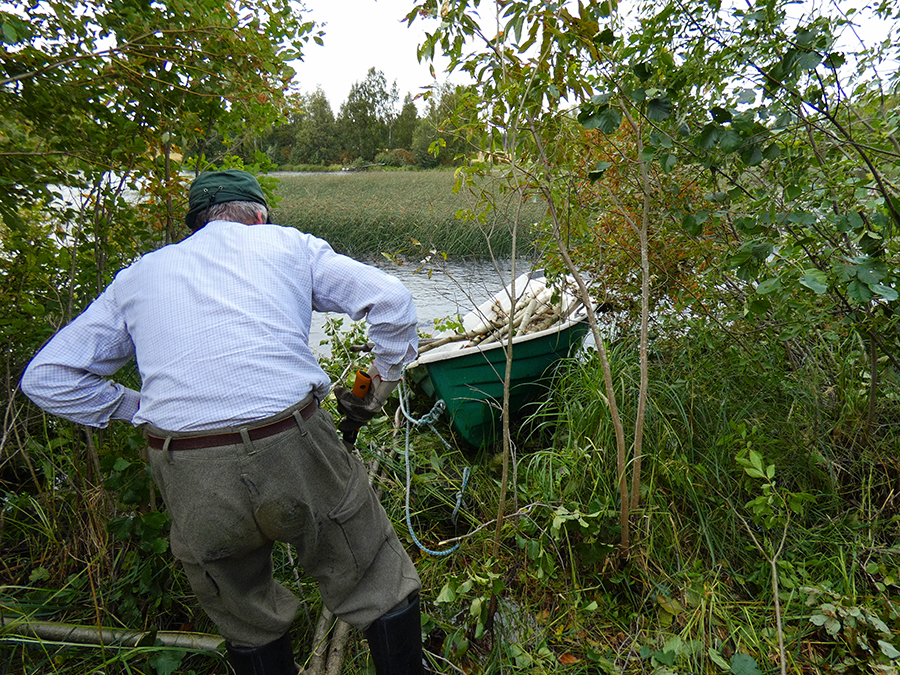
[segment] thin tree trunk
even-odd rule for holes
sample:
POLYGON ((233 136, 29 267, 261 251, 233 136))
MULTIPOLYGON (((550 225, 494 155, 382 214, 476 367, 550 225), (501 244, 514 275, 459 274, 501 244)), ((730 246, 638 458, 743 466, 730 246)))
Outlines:
POLYGON ((878 346, 874 336, 870 335, 870 375, 868 405, 868 411, 866 425, 867 433, 871 434, 874 428, 876 414, 878 375, 878 346))
POLYGON ((648 248, 650 204, 650 180, 647 168, 647 162, 643 160, 643 146, 639 127, 624 106, 622 110, 634 133, 637 145, 636 152, 640 168, 643 198, 641 223, 638 229, 641 259, 641 308, 639 350, 639 361, 640 377, 638 401, 635 423, 630 510, 634 510, 639 506, 641 477, 641 466, 643 450, 643 437, 649 377, 648 372, 648 342, 650 269, 648 248))
MULTIPOLYGON (((627 558, 630 547, 630 532, 628 516, 629 498, 629 490, 626 475, 626 449, 624 429, 618 407, 608 354, 600 332, 596 312, 587 287, 582 277, 568 253, 567 245, 562 235, 561 222, 551 189, 544 187, 542 191, 548 206, 553 238, 568 273, 575 281, 578 288, 578 294, 585 307, 590 328, 600 357, 604 380, 605 391, 616 439, 618 483, 621 503, 620 522, 620 554, 627 558)), ((541 161, 545 166, 550 165, 543 143, 531 119, 530 123, 531 135, 537 147, 541 161)))
POLYGON ((171 180, 171 143, 168 139, 164 144, 164 176, 166 187, 166 214, 165 237, 165 244, 167 245, 171 243, 173 239, 173 209, 170 180, 171 180))

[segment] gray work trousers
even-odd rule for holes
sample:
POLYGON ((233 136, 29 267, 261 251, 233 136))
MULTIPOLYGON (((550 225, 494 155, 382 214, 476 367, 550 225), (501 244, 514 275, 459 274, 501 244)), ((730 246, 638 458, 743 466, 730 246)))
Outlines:
MULTIPOLYGON (((237 646, 262 647, 288 632, 300 604, 296 595, 273 579, 272 548, 276 540, 295 546, 299 566, 317 581, 324 605, 334 614, 356 628, 363 629, 421 587, 418 575, 369 483, 364 465, 343 447, 330 414, 320 409, 305 421, 296 416, 298 425, 275 435, 252 442, 245 433, 243 443, 192 450, 147 449, 151 469, 172 520, 170 539, 173 554, 181 561, 192 588, 205 612, 228 641, 237 646)), ((145 432, 160 438, 190 435, 168 432, 146 425, 145 432)), ((275 422, 303 406, 299 404, 260 423, 275 422)))

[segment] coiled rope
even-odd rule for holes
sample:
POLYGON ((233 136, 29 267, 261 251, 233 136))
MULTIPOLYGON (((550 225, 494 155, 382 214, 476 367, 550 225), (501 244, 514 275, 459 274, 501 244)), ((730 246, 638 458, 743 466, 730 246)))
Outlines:
MULTIPOLYGON (((438 399, 430 411, 422 417, 417 419, 409 413, 408 402, 409 392, 405 385, 405 376, 400 383, 400 409, 406 421, 405 427, 405 466, 406 472, 405 495, 405 519, 409 533, 417 547, 425 553, 432 556, 446 556, 457 550, 460 546, 459 542, 450 548, 442 551, 431 550, 421 543, 414 530, 411 519, 411 508, 410 504, 412 475, 411 464, 412 430, 425 426, 429 427, 447 448, 453 450, 450 445, 437 430, 434 424, 440 416, 446 409, 446 405, 443 399, 438 399)), ((450 520, 456 525, 458 514, 463 503, 464 493, 471 473, 470 466, 463 469, 462 484, 456 495, 456 501, 450 520)))

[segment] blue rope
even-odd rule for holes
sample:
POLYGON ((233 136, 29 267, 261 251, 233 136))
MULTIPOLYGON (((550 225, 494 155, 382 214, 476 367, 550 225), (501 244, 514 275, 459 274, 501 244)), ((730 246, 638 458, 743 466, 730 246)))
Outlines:
MULTIPOLYGON (((460 548, 460 542, 450 548, 442 551, 435 551, 428 548, 421 543, 414 531, 411 519, 411 509, 410 505, 411 493, 411 433, 412 429, 427 426, 434 432, 447 448, 453 450, 450 445, 435 428, 434 424, 442 413, 446 410, 446 404, 442 399, 438 399, 430 411, 425 415, 417 420, 408 413, 408 394, 404 386, 405 378, 400 383, 400 408, 406 420, 405 447, 405 462, 406 474, 405 497, 405 518, 409 534, 418 548, 427 554, 438 557, 448 555, 460 548)), ((462 485, 456 495, 456 502, 451 517, 452 522, 455 526, 458 514, 463 502, 463 497, 471 472, 470 467, 465 467, 463 471, 462 485)))

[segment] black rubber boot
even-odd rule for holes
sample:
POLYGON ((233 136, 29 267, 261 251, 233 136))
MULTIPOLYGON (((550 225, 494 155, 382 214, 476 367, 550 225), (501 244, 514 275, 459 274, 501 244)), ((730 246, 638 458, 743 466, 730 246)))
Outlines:
POLYGON ((293 653, 291 639, 288 633, 280 638, 260 647, 242 647, 232 645, 226 642, 226 649, 229 663, 236 675, 297 675, 298 670, 293 658, 293 653))
POLYGON ((426 673, 423 663, 423 654, 421 636, 421 619, 419 595, 415 594, 405 608, 384 615, 371 624, 364 634, 368 642, 377 675, 422 675, 426 673))

